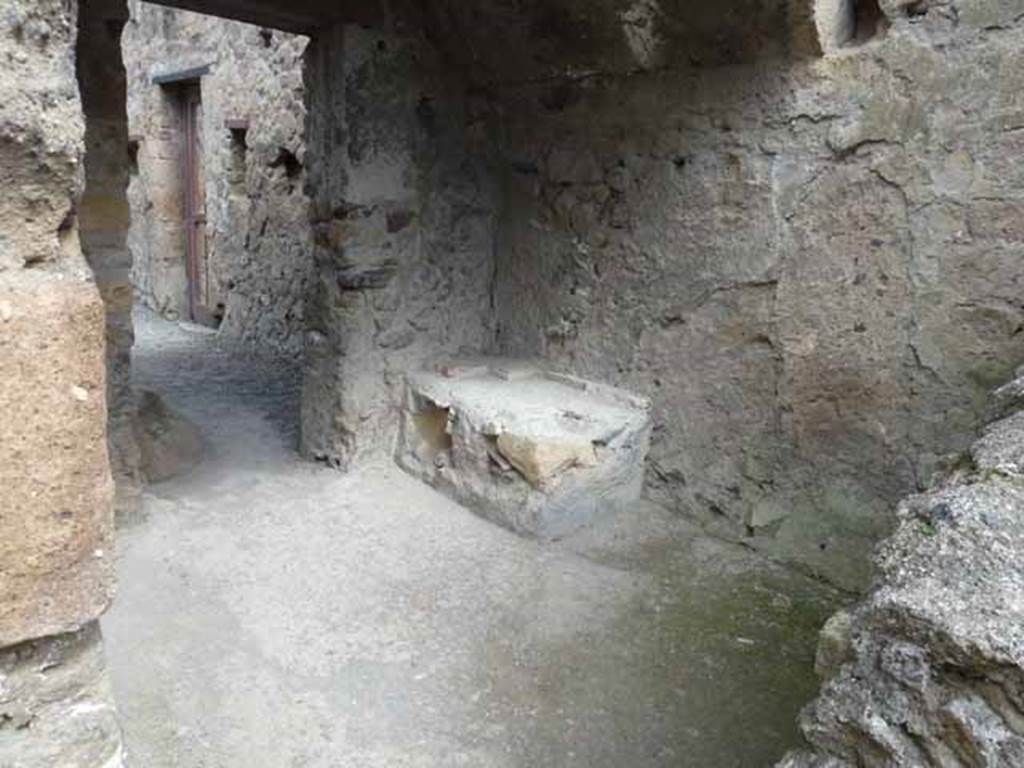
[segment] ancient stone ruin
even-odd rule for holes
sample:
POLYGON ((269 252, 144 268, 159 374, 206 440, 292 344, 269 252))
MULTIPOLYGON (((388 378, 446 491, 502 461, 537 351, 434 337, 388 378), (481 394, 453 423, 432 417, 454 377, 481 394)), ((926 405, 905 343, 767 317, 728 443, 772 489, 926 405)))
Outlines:
POLYGON ((1024 766, 1024 497, 1024 300, 1024 4, 1019 0, 348 0, 0 0, 0 573, 0 768, 163 766, 1024 766))

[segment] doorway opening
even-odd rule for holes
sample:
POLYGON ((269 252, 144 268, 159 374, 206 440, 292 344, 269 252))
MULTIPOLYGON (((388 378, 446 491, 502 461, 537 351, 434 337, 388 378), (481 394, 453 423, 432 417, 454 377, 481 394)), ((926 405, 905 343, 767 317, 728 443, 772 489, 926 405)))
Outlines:
POLYGON ((162 145, 156 150, 164 164, 151 163, 150 204, 164 215, 156 217, 155 226, 163 229, 164 253, 152 253, 153 258, 137 266, 136 273, 148 294, 152 308, 168 320, 182 319, 197 325, 218 328, 224 315, 216 309, 218 304, 211 281, 211 268, 207 229, 206 158, 202 84, 200 78, 210 72, 210 66, 154 76, 152 82, 162 93, 158 102, 162 115, 163 130, 156 139, 162 145))

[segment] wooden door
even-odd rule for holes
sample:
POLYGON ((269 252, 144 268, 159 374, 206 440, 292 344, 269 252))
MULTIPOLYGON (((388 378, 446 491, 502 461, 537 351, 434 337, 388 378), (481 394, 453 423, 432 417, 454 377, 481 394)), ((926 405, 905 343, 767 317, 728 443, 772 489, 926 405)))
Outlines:
POLYGON ((200 87, 197 83, 184 86, 182 91, 183 159, 183 177, 186 241, 186 266, 188 285, 188 298, 190 321, 206 325, 214 324, 208 307, 209 287, 209 268, 207 253, 204 171, 204 157, 202 135, 202 104, 200 87))

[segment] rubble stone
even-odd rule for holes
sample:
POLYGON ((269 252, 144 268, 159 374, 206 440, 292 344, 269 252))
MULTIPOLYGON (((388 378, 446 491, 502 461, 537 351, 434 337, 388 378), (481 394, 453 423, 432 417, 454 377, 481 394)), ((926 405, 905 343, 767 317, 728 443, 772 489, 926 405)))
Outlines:
POLYGON ((147 390, 138 392, 138 407, 134 426, 140 453, 140 469, 147 482, 154 483, 165 481, 188 472, 198 464, 204 452, 204 440, 197 426, 170 408, 157 393, 147 390))

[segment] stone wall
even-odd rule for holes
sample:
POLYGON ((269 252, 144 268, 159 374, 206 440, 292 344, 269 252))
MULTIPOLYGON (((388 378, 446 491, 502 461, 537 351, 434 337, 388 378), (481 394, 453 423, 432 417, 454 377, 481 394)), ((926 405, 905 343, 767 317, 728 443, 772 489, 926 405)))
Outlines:
POLYGON ((969 443, 987 392, 1024 357, 1020 294, 1024 181, 1016 166, 1024 133, 1021 5, 983 0, 884 5, 885 18, 862 14, 853 32, 854 5, 822 2, 818 7, 819 38, 808 4, 728 2, 705 6, 665 1, 544 3, 528 13, 499 0, 473 6, 439 0, 429 5, 428 30, 450 66, 466 71, 494 142, 502 192, 494 292, 498 353, 543 358, 576 374, 621 386, 653 398, 656 424, 648 482, 650 493, 722 532, 854 588, 867 584, 871 544, 890 529, 894 500, 925 483, 946 454, 969 443))
POLYGON ((1024 485, 1024 373, 1021 369, 1016 380, 997 392, 997 411, 1003 417, 989 425, 956 467, 924 494, 910 497, 899 504, 899 529, 878 549, 876 586, 855 609, 833 616, 822 633, 816 667, 824 681, 820 697, 803 711, 800 724, 813 749, 787 756, 781 768, 844 768, 857 766, 1015 766, 1024 764, 1024 614, 1020 596, 1024 593, 1024 485))
MULTIPOLYGON (((113 594, 113 490, 107 446, 107 330, 111 331, 100 290, 83 253, 83 242, 94 246, 102 230, 116 240, 119 227, 116 178, 106 190, 113 201, 109 228, 94 213, 95 199, 79 202, 84 181, 94 179, 90 162, 83 168, 86 133, 76 71, 77 4, 59 0, 9 0, 0 15, 0 187, 0 367, 6 374, 0 382, 0 486, 4 489, 0 523, 0 764, 34 767, 75 764, 119 766, 120 736, 113 718, 96 620, 113 594)), ((97 1, 82 11, 81 34, 110 56, 117 70, 117 9, 97 1)))
POLYGON ((306 38, 193 13, 162 8, 134 0, 123 45, 129 72, 129 127, 137 146, 137 170, 131 185, 133 216, 131 243, 135 258, 135 286, 141 303, 172 319, 187 318, 181 119, 172 86, 154 85, 153 77, 210 65, 209 73, 199 78, 203 103, 201 133, 204 156, 209 306, 223 314, 222 333, 251 345, 297 355, 303 346, 303 301, 312 267, 308 202, 305 192, 304 102, 301 67, 306 38), (235 121, 248 121, 247 131, 235 121))
POLYGON ((447 71, 421 28, 395 19, 374 28, 343 24, 321 34, 311 46, 306 66, 309 95, 310 185, 313 201, 316 276, 307 313, 309 331, 303 396, 302 433, 305 452, 341 467, 366 457, 394 455, 405 374, 444 354, 481 352, 490 345, 494 331, 491 297, 496 188, 486 162, 487 136, 466 95, 465 80, 447 71))

